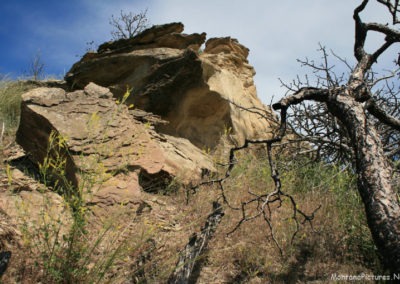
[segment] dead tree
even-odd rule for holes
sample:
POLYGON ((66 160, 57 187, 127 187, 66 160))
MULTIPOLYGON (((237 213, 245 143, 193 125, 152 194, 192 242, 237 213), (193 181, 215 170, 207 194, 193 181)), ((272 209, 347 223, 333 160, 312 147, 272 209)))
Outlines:
MULTIPOLYGON (((242 211, 242 218, 230 233, 234 232, 245 222, 260 218, 264 219, 270 230, 270 236, 282 254, 280 246, 276 240, 272 223, 272 204, 280 205, 287 199, 292 209, 292 218, 296 226, 292 242, 299 230, 301 225, 307 223, 311 225, 315 214, 319 207, 309 214, 302 211, 297 205, 294 197, 284 191, 279 173, 271 154, 273 145, 281 144, 288 128, 291 128, 289 140, 293 140, 293 126, 288 123, 288 109, 302 104, 306 107, 313 103, 320 104, 311 112, 311 121, 318 122, 314 125, 305 125, 310 130, 297 137, 311 134, 307 141, 313 142, 317 139, 327 144, 327 156, 331 156, 333 148, 341 151, 354 162, 354 168, 357 172, 358 190, 364 204, 368 224, 375 244, 381 256, 381 261, 385 268, 394 273, 400 272, 400 204, 392 181, 393 167, 393 159, 398 161, 399 150, 398 146, 400 125, 397 97, 398 93, 390 86, 388 95, 395 101, 394 105, 387 99, 382 104, 382 97, 372 94, 371 88, 382 79, 374 80, 371 67, 389 47, 400 42, 400 32, 394 28, 399 22, 397 15, 400 9, 398 0, 375 0, 387 7, 393 19, 391 26, 374 23, 364 23, 360 16, 370 1, 365 0, 354 10, 355 32, 354 54, 357 62, 347 76, 336 77, 328 65, 325 49, 321 47, 325 61, 321 67, 307 61, 301 62, 326 74, 318 79, 316 86, 311 87, 308 80, 303 84, 288 87, 292 92, 271 107, 275 110, 280 110, 280 122, 274 137, 270 139, 246 140, 242 145, 231 148, 226 172, 222 177, 207 181, 192 187, 194 191, 202 185, 217 184, 221 192, 223 201, 230 209, 242 211), (242 203, 240 208, 232 207, 225 195, 224 183, 229 177, 237 162, 236 153, 248 147, 252 144, 266 144, 268 159, 275 190, 264 194, 249 193, 254 198, 242 203), (380 47, 372 53, 367 53, 364 47, 369 32, 376 32, 385 35, 384 41, 380 47), (256 205, 256 212, 250 213, 248 209, 252 205, 256 205), (381 142, 385 139, 395 143, 381 142), (332 125, 326 125, 326 120, 330 121, 332 125)), ((270 115, 263 110, 241 108, 245 111, 256 113, 265 119, 271 121, 270 115)), ((340 158, 333 161, 340 161, 340 158)))
MULTIPOLYGON (((286 138, 288 144, 304 141, 309 143, 301 145, 306 147, 301 152, 313 152, 312 157, 316 160, 321 160, 327 163, 334 163, 355 168, 355 163, 353 150, 350 138, 347 134, 345 127, 338 119, 331 114, 327 108, 326 104, 316 102, 311 104, 305 101, 291 106, 287 115, 287 119, 291 132, 295 133, 294 137, 286 138), (313 149, 308 149, 311 143, 313 149)), ((317 83, 317 87, 330 88, 334 86, 336 87, 347 84, 348 78, 346 75, 353 73, 354 69, 346 60, 341 58, 332 51, 328 53, 325 47, 320 45, 320 49, 324 63, 316 63, 312 60, 298 60, 302 66, 310 67, 317 83), (333 56, 334 59, 343 65, 348 68, 348 73, 342 73, 338 75, 335 72, 336 63, 330 63, 329 56, 333 56)), ((375 72, 370 72, 365 82, 374 89, 373 93, 375 102, 384 112, 388 113, 396 119, 400 119, 400 89, 397 83, 400 73, 398 73, 399 70, 390 71, 386 74, 379 77, 375 72)), ((395 165, 399 159, 400 149, 400 133, 396 130, 386 124, 381 122, 372 115, 367 113, 368 117, 375 126, 382 143, 385 154, 395 165)), ((303 80, 299 77, 289 83, 282 82, 282 86, 286 88, 288 93, 295 93, 305 86, 309 86, 310 77, 306 76, 303 80)))
POLYGON ((147 9, 137 14, 133 14, 132 12, 126 13, 121 10, 119 18, 112 15, 110 21, 109 19, 109 23, 113 28, 111 34, 114 40, 123 39, 128 39, 133 37, 141 32, 148 27, 147 9))
MULTIPOLYGON (((400 23, 397 16, 400 9, 399 1, 383 0, 376 0, 381 4, 386 6, 392 17, 392 25, 387 25, 376 23, 367 23, 363 22, 360 15, 365 9, 370 1, 364 0, 354 11, 355 32, 354 53, 357 63, 351 72, 346 84, 341 85, 333 84, 327 84, 315 87, 306 86, 285 97, 273 105, 274 110, 281 110, 281 127, 285 128, 287 111, 290 106, 297 105, 305 101, 321 102, 326 108, 327 112, 340 122, 350 140, 350 144, 354 153, 355 166, 358 176, 358 190, 364 204, 368 224, 375 244, 382 258, 383 265, 392 272, 400 272, 400 205, 395 191, 392 185, 392 178, 393 170, 392 165, 385 154, 384 148, 374 120, 375 119, 394 131, 400 131, 400 121, 380 106, 372 93, 369 78, 372 66, 385 51, 394 44, 400 42, 400 32, 394 28, 400 23), (383 34, 384 38, 382 45, 372 53, 366 53, 365 44, 367 37, 371 32, 383 34)), ((327 80, 329 81, 329 70, 327 70, 327 80)))

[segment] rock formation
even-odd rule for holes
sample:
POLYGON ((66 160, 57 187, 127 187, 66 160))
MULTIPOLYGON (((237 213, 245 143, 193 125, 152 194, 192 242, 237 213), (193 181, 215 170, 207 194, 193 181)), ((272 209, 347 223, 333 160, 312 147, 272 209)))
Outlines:
POLYGON ((87 220, 93 232, 102 228, 106 220, 113 223, 114 228, 126 227, 121 235, 137 233, 138 226, 144 230, 148 223, 152 230, 168 232, 168 236, 147 240, 152 244, 162 242, 174 250, 179 243, 177 239, 187 240, 190 232, 180 233, 180 222, 192 221, 183 214, 177 218, 174 214, 177 206, 168 203, 166 197, 155 193, 167 194, 169 190, 173 191, 177 184, 189 187, 210 173, 216 172, 213 154, 227 150, 226 144, 241 145, 245 139, 270 138, 272 125, 277 121, 267 119, 272 112, 257 99, 253 78, 255 71, 247 60, 249 50, 234 39, 228 37, 205 40, 206 34, 183 34, 182 23, 173 23, 148 29, 136 37, 102 44, 96 53, 88 53, 70 69, 63 83, 42 84, 22 96, 20 124, 15 139, 25 152, 24 159, 29 159, 39 180, 45 181, 47 188, 22 173, 15 165, 11 167, 9 176, 0 174, 0 250, 10 249, 14 256, 21 238, 20 231, 12 229, 13 225, 40 224, 41 211, 30 215, 36 208, 48 209, 48 216, 63 227, 67 235, 73 214, 62 197, 72 193, 57 191, 58 185, 79 192, 89 216, 87 220), (22 203, 28 212, 26 221, 18 208, 22 203), (142 215, 149 219, 149 223, 141 222, 142 215), (204 50, 199 49, 205 43, 204 50))
POLYGON ((40 226, 47 222, 47 225, 59 223, 63 224, 62 229, 62 234, 66 231, 71 220, 71 216, 69 210, 61 196, 47 188, 42 184, 28 176, 18 169, 14 167, 10 172, 8 177, 0 174, 0 220, 1 225, 0 234, 0 250, 9 249, 9 245, 19 245, 21 234, 18 228, 29 226, 26 229, 34 231, 40 226), (8 243, 4 243, 3 233, 9 236, 5 239, 10 241, 8 243), (11 226, 5 225, 8 221, 14 224, 11 226), (41 216, 45 210, 46 218, 41 216), (29 228, 34 223, 37 227, 29 228), (14 220, 18 220, 16 224, 14 220), (8 231, 4 229, 8 227, 8 231), (39 207, 43 210, 38 210, 39 207))
MULTIPOLYGON (((148 29, 136 37, 103 44, 99 48, 98 53, 89 53, 73 66, 65 78, 70 87, 40 87, 22 95, 21 120, 17 135, 17 141, 29 155, 30 159, 39 165, 48 162, 49 156, 53 159, 63 159, 62 171, 70 184, 79 189, 84 175, 93 177, 101 185, 122 171, 130 174, 120 183, 129 184, 129 192, 157 192, 175 179, 187 184, 201 178, 203 174, 215 170, 212 161, 202 150, 212 150, 221 146, 221 141, 229 141, 239 145, 246 139, 267 138, 270 134, 271 122, 260 114, 268 114, 268 109, 258 100, 253 80, 254 70, 247 62, 249 50, 232 38, 216 38, 206 41, 204 52, 198 50, 205 40, 205 34, 182 35, 183 27, 182 23, 173 23, 148 29), (127 89, 132 88, 131 95, 127 89)), ((113 181, 113 188, 101 189, 108 194, 118 188, 113 181)), ((58 182, 66 182, 54 172, 51 177, 58 182)))
POLYGON ((158 115, 169 123, 155 127, 158 132, 189 139, 192 143, 201 148, 215 148, 223 135, 228 133, 233 143, 242 144, 245 138, 264 138, 269 135, 271 128, 270 122, 254 113, 248 112, 241 108, 249 108, 264 113, 270 113, 257 98, 253 78, 255 71, 248 63, 247 58, 249 50, 232 38, 216 38, 207 40, 203 53, 197 49, 205 42, 205 34, 182 35, 183 25, 178 23, 156 26, 134 38, 101 45, 97 53, 90 53, 77 62, 66 75, 67 83, 76 88, 82 88, 90 82, 109 88, 115 97, 121 98, 128 84, 133 90, 133 94, 126 103, 132 103, 138 108, 158 115))
POLYGON ((165 187, 175 178, 184 183, 200 179, 203 173, 214 169, 212 162, 202 151, 183 138, 172 137, 165 134, 157 134, 150 123, 144 123, 134 118, 125 104, 117 104, 109 89, 90 83, 82 90, 67 92, 60 88, 37 88, 22 95, 21 120, 17 135, 17 141, 35 162, 42 165, 49 156, 54 160, 53 164, 59 163, 56 158, 65 159, 62 170, 66 175, 69 182, 75 187, 79 187, 80 180, 87 178, 96 179, 90 184, 102 184, 102 190, 110 191, 104 183, 113 176, 121 172, 132 172, 129 180, 124 182, 114 182, 114 188, 121 187, 121 183, 128 183, 130 192, 136 191, 140 188, 146 191, 151 191, 155 192, 159 189, 165 187))

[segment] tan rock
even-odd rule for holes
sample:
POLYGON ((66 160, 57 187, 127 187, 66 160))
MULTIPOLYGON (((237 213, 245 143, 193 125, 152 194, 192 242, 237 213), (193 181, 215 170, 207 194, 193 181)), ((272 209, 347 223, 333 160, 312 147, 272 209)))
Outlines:
POLYGON ((27 241, 32 241, 37 237, 35 234, 43 233, 46 226, 55 230, 60 230, 60 236, 67 233, 72 220, 69 208, 61 196, 51 191, 44 186, 22 172, 15 168, 10 168, 8 177, 0 173, 0 245, 4 248, 11 246, 15 248, 22 245, 22 236, 27 241), (22 229, 26 230, 25 235, 22 234, 22 229), (26 233, 30 233, 29 237, 26 233))
POLYGON ((213 38, 209 39, 206 43, 206 46, 204 52, 210 54, 217 54, 222 53, 229 54, 231 53, 237 55, 235 56, 239 56, 242 62, 247 62, 247 58, 249 54, 249 49, 246 47, 240 44, 237 39, 234 39, 230 37, 227 37, 223 38, 213 38))
MULTIPOLYGON (((143 180, 142 189, 149 190, 159 183, 158 189, 164 187, 174 179, 186 182, 200 179, 205 169, 211 171, 215 169, 210 159, 197 148, 184 139, 156 133, 151 127, 135 119, 130 113, 127 106, 118 104, 112 98, 108 89, 89 83, 84 89, 68 93, 61 89, 53 88, 38 88, 21 96, 23 100, 20 126, 17 133, 17 141, 29 155, 33 161, 40 165, 44 165, 50 156, 53 160, 53 164, 58 164, 57 157, 66 160, 66 164, 61 166, 72 186, 78 187, 85 184, 102 184, 116 174, 120 172, 136 172, 139 176, 139 182, 137 178, 130 182, 135 189, 143 180)), ((53 177, 57 177, 57 173, 52 172, 53 177)), ((59 181, 63 181, 61 175, 59 181)))
MULTIPOLYGON (((118 48, 123 42, 117 42, 106 45, 110 51, 105 53, 105 47, 99 49, 99 56, 95 59, 82 60, 74 65, 67 75, 66 80, 73 86, 82 87, 91 81, 110 88, 115 97, 121 98, 127 85, 133 88, 133 96, 128 99, 127 104, 133 103, 137 108, 156 114, 169 123, 155 126, 156 131, 173 136, 186 138, 201 149, 214 149, 221 144, 221 138, 226 138, 237 145, 243 144, 245 139, 257 139, 271 137, 271 129, 276 126, 277 122, 270 109, 262 104, 258 98, 253 79, 255 72, 247 60, 249 49, 240 44, 236 39, 226 37, 207 40, 205 50, 201 54, 183 46, 143 45, 140 50, 118 48), (250 108, 252 112, 245 111, 250 108)), ((146 42, 160 42, 167 36, 172 39, 183 30, 183 25, 174 23, 150 30, 124 44, 130 46, 146 42)))

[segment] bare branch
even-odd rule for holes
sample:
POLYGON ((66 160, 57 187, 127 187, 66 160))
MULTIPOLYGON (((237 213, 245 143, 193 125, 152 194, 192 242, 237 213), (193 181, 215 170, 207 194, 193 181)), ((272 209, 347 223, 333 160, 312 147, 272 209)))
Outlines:
POLYGON ((147 10, 141 12, 137 14, 133 14, 132 12, 126 13, 121 10, 120 15, 117 19, 112 14, 109 24, 115 29, 111 33, 114 40, 123 39, 128 39, 133 37, 141 32, 148 27, 147 10))
POLYGON ((394 42, 399 42, 400 40, 400 33, 399 31, 382 24, 376 23, 367 23, 369 24, 365 24, 367 30, 372 31, 379 32, 386 35, 387 39, 385 40, 390 40, 394 42))
POLYGON ((394 0, 393 3, 394 1, 393 5, 391 0, 376 0, 380 3, 386 6, 392 16, 392 24, 394 25, 400 23, 400 21, 397 16, 397 13, 400 12, 399 5, 399 0, 394 0))
POLYGON ((265 109, 260 108, 256 107, 252 107, 248 108, 242 106, 232 101, 227 99, 228 102, 238 108, 247 112, 254 113, 252 114, 257 114, 260 118, 265 119, 270 122, 275 122, 277 117, 270 111, 268 111, 265 109))
POLYGON ((364 0, 354 11, 353 17, 355 21, 355 37, 354 50, 354 54, 357 60, 360 62, 362 58, 363 58, 365 54, 364 47, 367 34, 367 31, 364 24, 361 20, 360 16, 359 15, 365 8, 369 1, 370 0, 364 0))
POLYGON ((354 67, 350 65, 346 59, 341 57, 338 55, 332 50, 331 51, 332 55, 342 62, 342 63, 346 64, 345 65, 349 70, 350 71, 352 72, 354 68, 354 67))
POLYGON ((2 122, 2 128, 0 136, 0 146, 2 146, 3 141, 3 137, 5 130, 5 124, 6 123, 2 122))
POLYGON ((288 108, 289 106, 298 104, 306 100, 311 100, 321 102, 327 102, 329 98, 328 97, 329 93, 328 90, 310 87, 306 87, 301 89, 292 95, 284 98, 279 101, 279 102, 272 105, 273 109, 276 110, 283 110, 288 108))
MULTIPOLYGON (((216 183, 218 184, 222 192, 224 201, 227 201, 224 191, 223 182, 230 177, 232 171, 237 162, 235 153, 239 151, 247 148, 252 144, 265 144, 267 147, 268 160, 272 178, 274 182, 274 190, 267 194, 261 194, 261 195, 253 193, 249 190, 249 192, 254 198, 242 203, 240 208, 231 208, 235 210, 241 210, 242 214, 242 218, 228 234, 234 233, 243 223, 262 217, 268 226, 271 238, 276 245, 280 253, 283 253, 281 248, 275 236, 274 229, 272 224, 271 205, 276 202, 282 203, 283 198, 289 199, 293 213, 291 219, 293 219, 296 225, 296 229, 293 235, 292 240, 295 238, 300 228, 300 224, 309 223, 314 219, 314 213, 320 208, 318 207, 310 216, 300 210, 293 197, 282 190, 282 185, 279 173, 275 164, 272 158, 272 144, 282 141, 287 125, 286 118, 287 120, 286 113, 287 107, 281 108, 281 119, 278 133, 273 139, 264 139, 254 140, 246 139, 243 145, 235 147, 230 149, 229 160, 228 166, 223 177, 218 179, 202 182, 191 189, 195 189, 201 186, 216 183), (255 214, 248 216, 247 207, 253 204, 257 204, 257 210, 255 214), (303 221, 299 221, 299 217, 303 217, 303 221)), ((255 112, 252 108, 248 111, 255 112)), ((263 116, 263 114, 256 112, 258 114, 263 116)))
MULTIPOLYGON (((380 55, 389 48, 392 44, 396 42, 400 42, 400 32, 386 25, 375 23, 363 23, 360 17, 360 13, 364 10, 370 0, 365 0, 355 9, 353 17, 355 21, 356 30, 355 37, 354 52, 355 56, 359 63, 363 63, 360 69, 365 71, 371 68, 371 67, 377 60, 380 55), (364 48, 367 35, 369 31, 379 32, 385 35, 385 41, 382 46, 370 55, 366 53, 364 48)), ((387 6, 387 7, 391 6, 393 7, 388 9, 397 10, 398 8, 398 0, 396 0, 395 6, 391 5, 389 0, 377 1, 381 3, 387 6)), ((365 72, 361 74, 363 76, 365 72)), ((362 76, 355 76, 360 77, 362 76)))
POLYGON ((399 131, 400 131, 400 120, 397 119, 389 114, 378 106, 373 99, 369 99, 366 103, 365 107, 368 111, 370 113, 380 121, 393 128, 399 131))

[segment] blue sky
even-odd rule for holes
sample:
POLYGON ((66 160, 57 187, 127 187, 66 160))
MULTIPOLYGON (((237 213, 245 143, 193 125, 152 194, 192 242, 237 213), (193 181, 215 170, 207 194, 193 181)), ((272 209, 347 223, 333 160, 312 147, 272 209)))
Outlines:
MULTIPOLYGON (((257 73, 255 80, 260 98, 268 104, 272 96, 281 97, 285 91, 280 86, 279 78, 289 81, 299 74, 308 72, 295 61, 299 58, 321 59, 317 51, 319 42, 352 62, 353 26, 352 13, 359 0, 303 0, 299 1, 287 0, 204 0, 200 1, 178 0, 73 0, 66 1, 52 0, 0 0, 0 73, 14 78, 23 75, 28 69, 29 64, 36 53, 40 52, 46 74, 62 77, 85 52, 90 41, 100 44, 111 39, 109 19, 113 14, 118 15, 120 10, 138 12, 148 8, 148 17, 152 25, 178 21, 185 23, 185 33, 206 32, 208 38, 219 36, 233 36, 250 49, 249 61, 255 68, 257 73)), ((385 11, 373 4, 362 16, 375 21, 384 19, 385 11)), ((391 69, 394 56, 400 50, 398 45, 384 58, 379 63, 378 69, 391 69)), ((381 38, 375 36, 370 43, 374 47, 381 38)))

